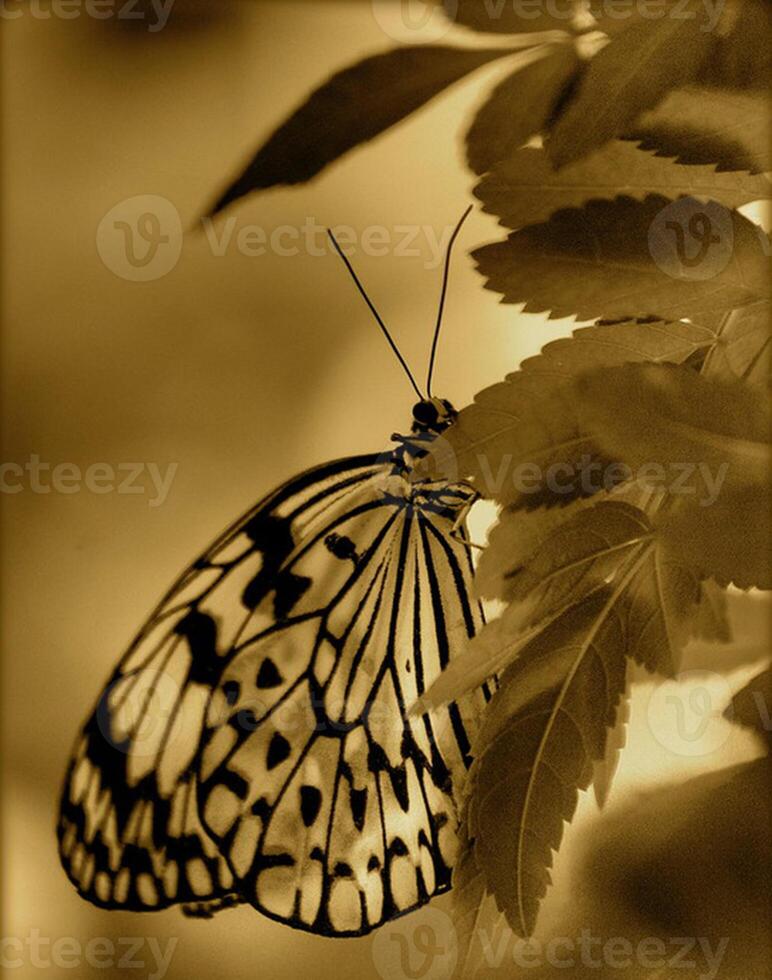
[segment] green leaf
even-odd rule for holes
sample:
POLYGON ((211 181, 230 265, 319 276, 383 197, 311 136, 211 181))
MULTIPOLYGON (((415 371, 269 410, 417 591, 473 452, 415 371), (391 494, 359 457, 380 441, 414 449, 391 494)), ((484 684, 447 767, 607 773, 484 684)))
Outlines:
POLYGON ((511 927, 522 937, 533 932, 540 901, 547 889, 553 850, 559 848, 564 822, 572 819, 580 790, 589 787, 596 763, 605 757, 607 730, 615 725, 618 704, 626 686, 623 619, 603 612, 609 597, 603 593, 591 596, 568 616, 543 633, 501 679, 501 687, 491 702, 475 749, 479 755, 473 765, 469 811, 469 832, 475 841, 475 857, 499 909, 504 912, 511 927), (539 675, 539 684, 532 683, 533 673, 539 675))
POLYGON ((703 576, 712 576, 722 587, 732 584, 741 589, 772 589, 772 563, 770 559, 769 542, 772 538, 772 495, 768 486, 758 485, 735 489, 723 489, 717 501, 707 508, 684 500, 673 512, 665 514, 658 522, 658 532, 663 541, 703 576))
POLYGON ((291 185, 306 182, 351 149, 370 140, 418 109, 450 85, 481 66, 513 53, 514 48, 468 49, 440 46, 404 46, 368 58, 337 73, 313 93, 269 138, 238 177, 219 198, 212 209, 215 214, 247 193, 280 185, 291 185))
POLYGON ((653 315, 668 319, 693 318, 705 313, 712 315, 754 302, 769 295, 769 260, 765 253, 768 243, 757 227, 741 215, 713 202, 705 204, 686 197, 673 201, 653 194, 640 201, 620 197, 613 201, 589 201, 583 208, 559 211, 546 222, 513 232, 506 240, 477 249, 473 253, 488 289, 502 294, 503 303, 524 303, 527 312, 550 311, 551 317, 576 316, 582 319, 616 316, 635 317, 653 315))
POLYGON ((703 88, 690 86, 670 93, 657 108, 644 114, 624 136, 640 142, 643 148, 654 150, 661 156, 674 158, 680 163, 693 165, 714 164, 721 170, 737 170, 758 173, 772 170, 772 158, 767 95, 752 92, 703 88))
POLYGON ((450 472, 469 479, 483 497, 532 509, 544 503, 565 505, 579 494, 589 496, 602 488, 598 467, 606 464, 590 435, 580 430, 572 382, 589 369, 638 361, 684 361, 695 356, 704 356, 716 342, 716 332, 705 327, 686 323, 627 321, 601 324, 577 330, 572 337, 548 343, 540 355, 526 360, 519 371, 476 395, 474 404, 460 411, 457 421, 431 449, 419 471, 450 472), (565 463, 573 468, 573 478, 555 468, 565 463), (549 478, 560 479, 559 491, 549 487, 549 478))
POLYGON ((630 142, 616 140, 582 160, 555 171, 544 149, 526 147, 512 154, 477 185, 474 193, 482 201, 485 211, 499 216, 501 224, 513 229, 545 219, 559 208, 578 207, 591 198, 613 198, 622 194, 640 201, 653 192, 670 197, 686 195, 699 200, 715 200, 732 209, 769 195, 772 187, 766 176, 743 173, 717 173, 714 165, 686 166, 639 149, 630 142))
POLYGON ((444 9, 448 17, 458 24, 479 32, 516 34, 557 30, 564 31, 569 30, 573 19, 580 7, 576 0, 551 0, 550 4, 529 4, 513 3, 509 0, 443 0, 444 9))
POLYGON ((689 497, 706 509, 715 504, 715 495, 746 486, 767 486, 770 470, 770 413, 767 393, 738 381, 708 380, 690 369, 674 365, 628 364, 620 367, 602 368, 586 375, 577 383, 578 411, 584 430, 592 432, 599 445, 614 458, 624 460, 656 488, 678 496, 689 497), (646 467, 652 468, 650 478, 642 475, 646 467), (679 477, 671 484, 672 473, 679 477))
POLYGON ((671 90, 694 81, 713 50, 715 37, 706 27, 707 12, 704 3, 689 0, 688 7, 679 17, 665 16, 634 21, 595 55, 580 82, 575 96, 552 130, 546 149, 557 166, 561 166, 576 160, 625 132, 641 113, 657 104, 671 90))
POLYGON ((466 137, 468 164, 476 174, 483 174, 526 143, 533 135, 542 131, 550 120, 563 92, 578 74, 581 63, 573 46, 565 43, 550 46, 542 56, 519 69, 499 84, 477 114, 466 137))

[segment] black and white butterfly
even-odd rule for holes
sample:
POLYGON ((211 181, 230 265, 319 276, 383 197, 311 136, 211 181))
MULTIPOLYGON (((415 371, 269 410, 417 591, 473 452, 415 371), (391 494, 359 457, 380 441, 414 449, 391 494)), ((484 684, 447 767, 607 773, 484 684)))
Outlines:
POLYGON ((414 464, 456 415, 448 401, 431 396, 431 376, 447 282, 449 246, 426 395, 414 406, 412 430, 384 454, 340 459, 307 471, 276 490, 230 527, 177 581, 132 642, 77 741, 63 792, 58 829, 61 859, 68 875, 83 897, 107 909, 156 910, 181 902, 187 911, 207 915, 221 906, 243 902, 296 927, 335 937, 364 934, 449 888, 456 845, 456 797, 469 762, 469 740, 489 692, 483 690, 430 716, 408 718, 408 709, 484 622, 479 602, 471 598, 472 562, 463 519, 475 495, 464 483, 415 478, 414 464))

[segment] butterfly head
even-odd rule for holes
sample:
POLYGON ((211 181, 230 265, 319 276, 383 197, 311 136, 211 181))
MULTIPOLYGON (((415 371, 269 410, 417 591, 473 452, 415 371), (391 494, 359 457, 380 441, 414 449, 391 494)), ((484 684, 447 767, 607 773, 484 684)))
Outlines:
POLYGON ((439 434, 455 421, 458 413, 449 401, 435 397, 430 397, 417 402, 412 409, 413 421, 412 432, 417 433, 430 433, 439 434))

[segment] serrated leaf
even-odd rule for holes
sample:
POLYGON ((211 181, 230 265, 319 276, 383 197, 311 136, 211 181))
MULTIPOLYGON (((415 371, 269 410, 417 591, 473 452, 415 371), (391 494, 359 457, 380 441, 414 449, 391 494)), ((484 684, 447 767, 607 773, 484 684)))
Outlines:
POLYGON ((750 679, 752 680, 734 696, 731 703, 724 712, 725 717, 739 725, 754 730, 769 742, 772 741, 772 668, 768 667, 750 679))
POLYGON ((628 723, 630 718, 630 680, 626 680, 624 692, 621 696, 617 711, 616 723, 608 732, 604 757, 600 760, 595 762, 592 780, 593 789, 597 805, 601 810, 606 805, 623 750, 626 744, 628 723))
POLYGON ((622 194, 640 201, 653 192, 672 197, 684 195, 700 200, 715 200, 732 209, 769 195, 772 188, 767 176, 730 172, 718 173, 713 165, 687 166, 640 149, 630 142, 615 140, 586 158, 555 171, 544 149, 525 147, 512 154, 477 185, 475 193, 483 204, 483 210, 498 216, 502 225, 513 229, 546 219, 559 208, 578 207, 591 198, 614 198, 622 194))
POLYGON ((617 706, 625 688, 625 659, 620 617, 602 614, 607 597, 598 593, 584 602, 571 616, 544 633, 505 674, 499 690, 490 703, 477 744, 479 753, 472 769, 472 791, 469 802, 469 830, 475 841, 475 856, 488 888, 511 926, 520 936, 530 936, 535 925, 538 906, 548 886, 553 849, 559 848, 564 823, 573 817, 580 789, 589 787, 595 763, 604 757, 607 730, 615 724, 617 706), (544 677, 546 663, 552 665, 553 682, 534 695, 529 676, 535 671, 544 677))
POLYGON ((550 45, 542 56, 514 72, 499 84, 477 114, 466 136, 467 158, 470 167, 476 174, 483 174, 527 142, 533 135, 542 131, 550 119, 563 91, 578 74, 581 63, 572 44, 550 45))
MULTIPOLYGON (((607 583, 613 586, 612 600, 626 603, 625 654, 650 671, 672 677, 680 664, 683 647, 692 633, 703 596, 698 578, 655 532, 645 513, 623 501, 606 501, 581 510, 547 537, 512 579, 513 599, 500 616, 487 623, 471 641, 466 652, 450 664, 411 710, 414 714, 440 706, 458 698, 527 654, 532 644, 544 633, 551 633, 566 619, 570 621, 578 607, 592 596, 603 592, 607 583)), ((538 693, 550 679, 532 671, 528 679, 538 693)))
POLYGON ((291 185, 306 182, 351 149, 370 140, 418 109, 449 86, 477 68, 513 53, 513 48, 471 49, 427 45, 400 47, 365 59, 335 74, 319 88, 277 129, 213 206, 212 213, 218 212, 234 201, 251 192, 280 185, 291 185))
POLYGON ((454 980, 467 980, 475 974, 475 968, 473 948, 475 940, 479 938, 479 924, 486 895, 483 875, 476 863, 473 844, 468 838, 466 824, 463 820, 458 835, 459 850, 452 877, 452 918, 456 936, 458 955, 453 976, 454 980))
POLYGON ((658 316, 666 319, 697 318, 703 313, 716 314, 758 301, 769 295, 769 261, 765 251, 767 243, 756 226, 738 213, 713 202, 706 204, 687 197, 674 201, 652 194, 640 202, 621 197, 613 201, 589 201, 583 208, 558 211, 546 222, 513 232, 507 240, 476 249, 473 254, 488 289, 502 294, 504 303, 524 303, 526 312, 550 311, 550 317, 576 316, 584 320, 604 316, 658 316))
POLYGON ((519 571, 554 530, 581 510, 592 505, 597 497, 575 499, 560 508, 546 506, 527 511, 508 508, 499 515, 499 519, 489 533, 487 543, 481 554, 475 571, 474 584, 476 595, 481 598, 511 600, 514 588, 512 572, 519 571))
POLYGON ((456 23, 479 32, 517 34, 558 30, 563 31, 570 29, 572 19, 577 13, 579 5, 575 0, 552 0, 549 5, 527 5, 523 7, 508 0, 443 0, 443 5, 447 16, 456 23))
POLYGON ((441 442, 434 444, 421 470, 444 472, 452 467, 459 476, 469 478, 481 496, 495 499, 506 505, 566 504, 579 495, 589 496, 603 488, 598 482, 597 466, 605 465, 591 437, 581 431, 571 384, 582 373, 602 365, 617 365, 634 361, 665 361, 682 362, 699 354, 705 355, 716 342, 716 332, 700 325, 659 321, 602 323, 577 330, 571 338, 557 340, 545 346, 541 354, 525 361, 520 370, 476 395, 474 404, 464 408, 441 442), (561 493, 550 490, 546 483, 552 467, 568 463, 575 468, 574 480, 561 473, 561 493))
POLYGON ((721 341, 710 354, 703 373, 708 377, 731 379, 740 379, 750 386, 767 388, 772 372, 772 325, 769 302, 764 300, 731 312, 722 326, 720 333, 721 341))
MULTIPOLYGON (((702 598, 699 579, 662 544, 645 512, 625 501, 607 500, 582 510, 559 526, 540 545, 521 570, 511 576, 512 603, 502 616, 502 621, 510 635, 517 636, 531 626, 547 620, 609 582, 628 602, 629 633, 626 641, 626 654, 651 671, 671 676, 678 668, 683 648, 692 631, 692 622, 702 598)), ((470 645, 470 658, 474 649, 474 640, 470 645)))
POLYGON ((688 9, 679 16, 663 16, 656 19, 646 18, 633 22, 595 55, 580 82, 576 94, 553 128, 546 147, 556 166, 562 166, 578 159, 625 132, 641 113, 657 104, 671 90, 694 81, 713 50, 716 37, 704 27, 707 14, 703 2, 688 0, 688 9))
POLYGON ((668 545, 703 576, 712 577, 723 587, 733 584, 740 589, 772 589, 772 562, 770 558, 769 542, 772 538, 772 495, 768 486, 758 485, 737 489, 724 489, 712 506, 704 507, 685 501, 674 511, 663 516, 658 523, 659 534, 668 545))
POLYGON ((640 142, 642 147, 687 165, 715 164, 719 170, 737 170, 758 173, 772 170, 772 162, 767 93, 759 93, 688 86, 670 93, 658 107, 644 114, 624 136, 640 142))
POLYGON ((714 494, 748 486, 767 486, 770 470, 770 408, 767 393, 737 381, 708 379, 687 368, 674 365, 632 364, 601 369, 585 375, 577 384, 578 411, 584 431, 592 432, 598 444, 609 454, 642 473, 645 467, 658 467, 649 477, 658 489, 697 500, 701 491, 707 494, 701 502, 704 509, 715 503, 714 494), (680 473, 678 480, 670 484, 670 474, 680 473))

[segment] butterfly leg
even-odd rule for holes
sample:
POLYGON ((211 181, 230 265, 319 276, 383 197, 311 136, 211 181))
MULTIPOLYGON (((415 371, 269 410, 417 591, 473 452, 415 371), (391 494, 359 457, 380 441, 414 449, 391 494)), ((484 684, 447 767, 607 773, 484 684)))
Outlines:
POLYGON ((481 496, 477 492, 475 495, 462 506, 454 522, 449 535, 455 540, 471 548, 483 550, 486 546, 469 541, 466 531, 466 520, 473 506, 481 496))

